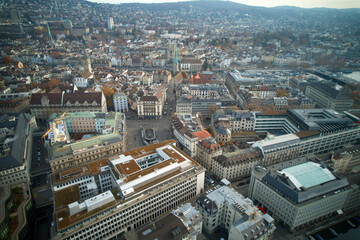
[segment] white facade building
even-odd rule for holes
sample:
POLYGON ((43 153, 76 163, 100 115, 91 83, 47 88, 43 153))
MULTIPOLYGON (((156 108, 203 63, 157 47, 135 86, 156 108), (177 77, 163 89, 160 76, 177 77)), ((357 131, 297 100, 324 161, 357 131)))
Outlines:
POLYGON ((114 24, 113 17, 108 17, 107 22, 107 28, 109 29, 113 29, 114 28, 114 24))
POLYGON ((128 100, 126 94, 122 93, 116 93, 113 95, 113 99, 114 107, 116 112, 120 112, 124 113, 128 112, 128 100))

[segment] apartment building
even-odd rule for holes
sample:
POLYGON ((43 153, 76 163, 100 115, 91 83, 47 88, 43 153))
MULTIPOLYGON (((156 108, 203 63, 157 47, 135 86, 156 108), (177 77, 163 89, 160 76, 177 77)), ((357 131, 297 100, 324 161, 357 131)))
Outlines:
POLYGON ((107 108, 105 96, 102 92, 96 93, 85 93, 77 91, 76 92, 68 93, 63 92, 61 93, 34 94, 31 95, 30 106, 30 111, 37 119, 46 120, 48 116, 54 113, 62 113, 66 111, 70 113, 71 112, 107 112, 107 108))
POLYGON ((252 171, 251 179, 249 187, 249 196, 252 200, 260 203, 263 208, 270 212, 275 219, 282 222, 292 231, 302 229, 303 227, 310 226, 320 221, 337 216, 343 212, 351 209, 355 209, 359 207, 359 186, 355 184, 351 184, 343 177, 339 175, 325 165, 314 162, 307 158, 303 157, 266 167, 262 166, 256 166, 252 171))
POLYGON ((200 118, 202 114, 199 113, 195 114, 181 115, 177 114, 172 117, 172 130, 179 147, 187 154, 191 157, 196 156, 197 150, 197 144, 200 140, 211 138, 211 134, 203 129, 202 123, 200 118))
POLYGON ((214 138, 209 138, 202 140, 197 143, 197 148, 195 160, 199 163, 205 168, 209 171, 211 171, 213 163, 213 159, 218 156, 222 154, 222 147, 216 142, 214 138))
POLYGON ((118 93, 118 92, 113 95, 113 101, 114 107, 116 112, 120 112, 125 113, 129 111, 128 106, 128 102, 127 95, 124 93, 118 93))
POLYGON ((239 240, 240 239, 271 239, 275 229, 276 229, 274 220, 270 215, 261 213, 253 203, 251 199, 247 198, 238 193, 233 189, 227 186, 223 186, 211 191, 205 195, 201 196, 196 199, 196 207, 203 216, 203 231, 209 234, 213 234, 214 230, 221 225, 225 227, 229 232, 229 239, 239 240))
POLYGON ((254 130, 255 120, 253 113, 247 110, 231 110, 227 108, 225 110, 221 109, 215 111, 211 118, 211 128, 214 136, 217 141, 225 143, 232 140, 232 134, 239 133, 243 131, 250 131, 254 130))
POLYGON ((218 179, 223 179, 225 178, 230 180, 234 180, 241 176, 250 176, 252 168, 262 162, 263 156, 261 151, 257 148, 248 148, 246 149, 237 149, 233 151, 225 152, 219 156, 218 156, 213 159, 213 163, 211 171, 218 179))
POLYGON ((13 185, 30 181, 30 169, 32 156, 33 140, 33 133, 37 128, 35 117, 29 114, 22 113, 18 114, 14 113, 15 114, 5 114, 0 117, 0 157, 0 184, 13 185))
POLYGON ((309 85, 308 85, 306 89, 306 96, 315 101, 317 106, 321 108, 333 109, 336 111, 346 111, 352 108, 353 102, 353 100, 346 96, 341 94, 341 92, 331 87, 327 84, 323 83, 313 83, 309 85))
POLYGON ((82 239, 97 238, 106 239, 123 236, 127 232, 140 227, 202 192, 204 188, 205 169, 193 160, 176 148, 174 139, 163 142, 149 145, 126 152, 122 154, 92 162, 85 165, 53 174, 52 181, 54 196, 54 233, 53 239, 82 239), (95 189, 89 193, 88 189, 95 189))

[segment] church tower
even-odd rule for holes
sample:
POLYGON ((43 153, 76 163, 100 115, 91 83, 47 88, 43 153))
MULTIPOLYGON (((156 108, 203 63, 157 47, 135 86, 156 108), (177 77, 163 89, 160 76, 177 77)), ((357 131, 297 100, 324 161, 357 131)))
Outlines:
POLYGON ((89 55, 89 54, 88 50, 84 50, 85 53, 84 54, 83 62, 84 70, 86 70, 90 72, 91 73, 92 73, 91 62, 89 55))
POLYGON ((174 52, 173 67, 173 73, 176 74, 174 73, 179 71, 179 64, 177 54, 177 44, 175 41, 174 52))

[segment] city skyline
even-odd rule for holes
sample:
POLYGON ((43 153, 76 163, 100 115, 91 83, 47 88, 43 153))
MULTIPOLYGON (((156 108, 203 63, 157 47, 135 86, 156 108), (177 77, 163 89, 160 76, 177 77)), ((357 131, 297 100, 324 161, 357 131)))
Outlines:
MULTIPOLYGON (((339 9, 354 8, 360 8, 360 2, 355 0, 346 0, 342 1, 336 0, 314 0, 316 1, 308 0, 296 1, 296 2, 289 0, 270 0, 272 1, 264 0, 259 0, 255 1, 249 0, 233 0, 231 1, 252 6, 269 7, 287 6, 291 6, 303 8, 335 8, 339 9)), ((92 2, 105 3, 110 3, 114 4, 121 3, 155 3, 178 2, 184 2, 189 0, 130 0, 88 0, 92 2)))

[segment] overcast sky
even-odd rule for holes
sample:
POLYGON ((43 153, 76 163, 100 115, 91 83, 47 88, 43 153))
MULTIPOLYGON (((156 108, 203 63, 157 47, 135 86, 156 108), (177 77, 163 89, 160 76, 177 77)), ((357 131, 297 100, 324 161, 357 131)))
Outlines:
MULTIPOLYGON (((270 7, 279 6, 296 6, 306 8, 318 7, 339 8, 360 8, 360 0, 232 0, 233 2, 237 2, 249 5, 260 6, 270 7)), ((103 3, 126 3, 135 2, 150 3, 155 2, 153 3, 166 2, 172 2, 185 1, 183 0, 90 0, 88 1, 103 3)))

